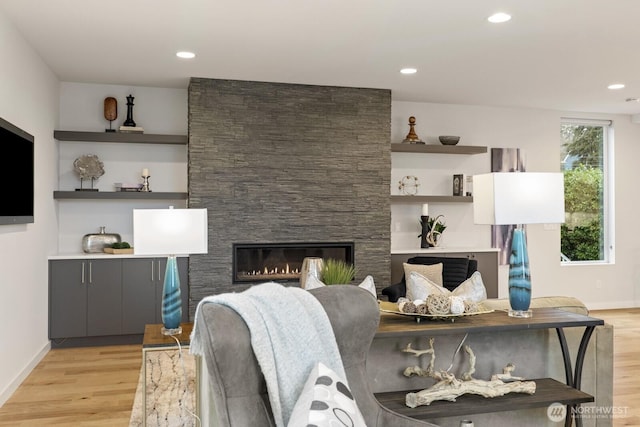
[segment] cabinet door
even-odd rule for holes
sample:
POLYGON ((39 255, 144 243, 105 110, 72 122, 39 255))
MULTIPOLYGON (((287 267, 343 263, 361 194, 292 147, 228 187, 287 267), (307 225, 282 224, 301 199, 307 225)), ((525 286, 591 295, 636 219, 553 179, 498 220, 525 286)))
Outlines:
POLYGON ((87 334, 90 336, 119 335, 122 333, 122 263, 120 259, 112 260, 89 260, 88 265, 87 318, 87 334))
POLYGON ((123 313, 123 334, 144 334, 145 324, 158 324, 161 315, 156 302, 160 298, 162 284, 160 259, 152 258, 144 258, 140 259, 123 259, 122 263, 123 273, 123 313))
MULTIPOLYGON (((177 260, 180 284, 182 305, 182 322, 188 322, 189 318, 188 299, 189 299, 188 274, 188 257, 178 257, 177 260)), ((156 303, 157 323, 162 323, 162 307, 163 287, 166 265, 166 258, 159 258, 161 275, 159 284, 156 303)))
POLYGON ((49 264, 49 339, 77 337, 83 337, 87 335, 87 298, 88 276, 88 260, 51 260, 49 264))

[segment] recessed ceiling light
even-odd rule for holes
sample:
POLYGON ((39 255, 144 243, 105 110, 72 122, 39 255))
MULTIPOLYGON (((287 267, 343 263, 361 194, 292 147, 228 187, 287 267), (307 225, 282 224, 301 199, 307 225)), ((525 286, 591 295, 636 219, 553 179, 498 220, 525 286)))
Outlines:
POLYGON ((399 71, 403 74, 413 74, 417 73, 417 69, 415 68, 404 68, 399 71))
POLYGON ((621 83, 616 83, 608 86, 608 89, 615 90, 621 89, 625 87, 625 85, 621 83))
POLYGON ((510 15, 506 13, 500 12, 492 15, 487 18, 489 22, 494 23, 501 23, 509 21, 511 19, 511 15, 510 15))
POLYGON ((195 57, 196 56, 195 53, 187 51, 180 51, 176 53, 176 55, 177 57, 185 59, 191 59, 195 57))

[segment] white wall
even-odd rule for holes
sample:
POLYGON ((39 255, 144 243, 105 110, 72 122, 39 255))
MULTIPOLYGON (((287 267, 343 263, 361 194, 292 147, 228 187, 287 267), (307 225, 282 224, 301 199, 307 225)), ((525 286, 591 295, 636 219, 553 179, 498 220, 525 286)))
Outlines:
MULTIPOLYGON (((125 120, 127 115, 126 98, 129 94, 134 96, 133 118, 137 126, 144 128, 145 134, 167 134, 186 135, 188 123, 187 116, 187 89, 175 89, 72 83, 61 83, 59 129, 64 130, 102 132, 110 126, 103 114, 104 99, 109 96, 116 98, 118 105, 118 117, 113 123, 113 128, 118 128, 125 120)), ((94 154, 103 162, 105 173, 95 183, 94 187, 102 191, 114 191, 114 183, 141 183, 141 168, 148 168, 150 173, 150 189, 157 192, 187 192, 187 147, 183 145, 173 145, 106 143, 58 142, 59 153, 58 160, 59 169, 58 190, 72 191, 80 186, 79 179, 73 168, 73 161, 81 155, 94 154)), ((85 234, 98 232, 100 226, 106 226, 107 232, 119 233, 124 241, 132 242, 132 209, 137 208, 165 208, 170 205, 185 207, 186 201, 59 200, 59 254, 82 254, 82 238, 85 234)))
MULTIPOLYGON (((561 117, 613 119, 615 132, 616 254, 615 264, 603 265, 561 266, 559 260, 560 227, 550 230, 541 225, 527 225, 533 296, 569 295, 581 298, 591 309, 640 306, 640 245, 635 235, 635 201, 633 186, 637 160, 640 156, 640 125, 631 123, 629 116, 576 113, 542 110, 402 102, 392 102, 392 142, 402 142, 408 131, 408 116, 416 116, 416 133, 429 143, 435 143, 438 135, 461 135, 460 145, 483 145, 492 148, 520 148, 525 151, 527 171, 559 171, 560 148, 559 129, 561 117)), ((454 173, 474 174, 490 172, 490 154, 465 156, 461 155, 436 155, 393 153, 392 158, 391 194, 399 194, 397 184, 402 175, 416 175, 420 180, 419 194, 451 194, 451 180, 454 173)), ((448 227, 444 234, 442 246, 487 248, 491 243, 490 226, 473 225, 473 204, 429 204, 430 217, 441 213, 445 216, 448 227)), ((392 204, 392 249, 418 248, 420 204, 392 204)), ((506 280, 500 281, 500 296, 507 296, 506 280)), ((505 279, 505 267, 501 267, 501 279, 505 279)))
MULTIPOLYGON (((48 274, 47 255, 55 250, 57 239, 57 222, 52 194, 57 180, 57 155, 52 133, 57 121, 59 83, 57 78, 20 35, 13 25, 0 12, 0 56, 2 60, 0 71, 0 116, 34 136, 35 140, 35 220, 33 224, 0 226, 0 330, 0 406, 4 403, 48 349, 48 274)), ((10 162, 10 152, 5 152, 3 158, 10 162)), ((15 182, 4 185, 20 185, 18 174, 15 182)), ((12 203, 9 199, 1 203, 12 203)))

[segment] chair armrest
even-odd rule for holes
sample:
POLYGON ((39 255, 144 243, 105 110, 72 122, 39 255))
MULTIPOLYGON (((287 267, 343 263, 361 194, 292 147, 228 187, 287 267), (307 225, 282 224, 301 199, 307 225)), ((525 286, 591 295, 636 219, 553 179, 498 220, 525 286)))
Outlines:
POLYGON ((400 297, 404 297, 406 294, 406 285, 402 282, 395 284, 382 289, 381 294, 388 296, 388 301, 393 302, 397 302, 400 297))

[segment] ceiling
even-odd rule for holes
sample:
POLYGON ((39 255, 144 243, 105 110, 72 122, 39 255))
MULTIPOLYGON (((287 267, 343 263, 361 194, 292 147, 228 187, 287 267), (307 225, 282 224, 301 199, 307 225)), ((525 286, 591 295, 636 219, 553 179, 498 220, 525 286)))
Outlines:
POLYGON ((626 98, 640 98, 640 55, 637 48, 640 37, 640 0, 627 0, 234 0, 1 0, 0 11, 17 28, 62 81, 158 87, 187 88, 189 77, 196 77, 392 89, 393 100, 422 102, 527 107, 586 112, 640 114, 640 103, 626 98), (485 18, 497 11, 508 12, 514 19, 504 24, 490 24, 485 18), (196 59, 186 60, 174 57, 178 49, 196 52, 196 59), (401 75, 399 69, 410 66, 419 69, 415 75, 401 75), (608 84, 622 82, 627 87, 615 91, 607 89, 608 84))

